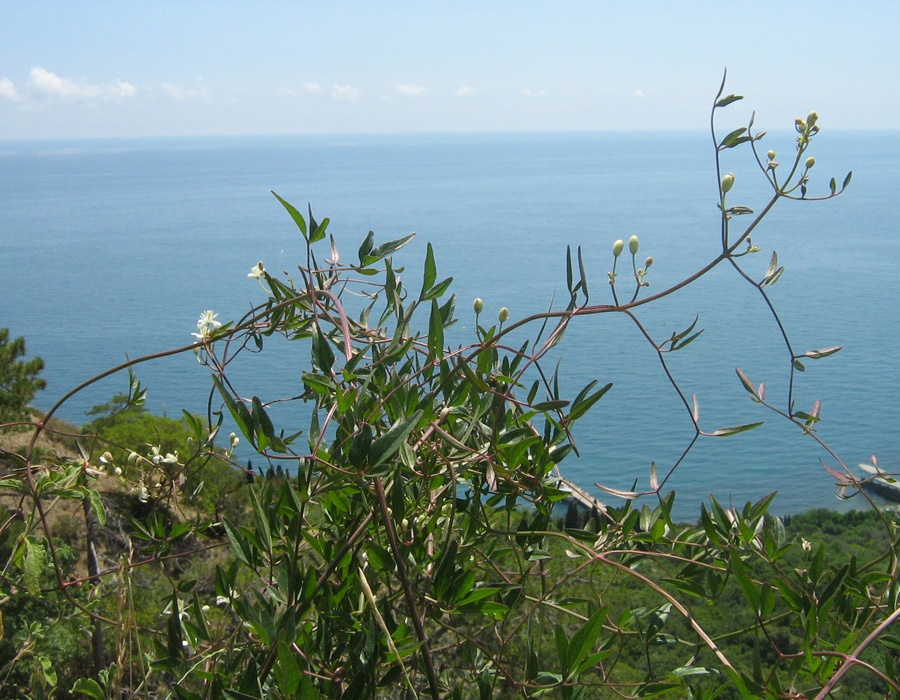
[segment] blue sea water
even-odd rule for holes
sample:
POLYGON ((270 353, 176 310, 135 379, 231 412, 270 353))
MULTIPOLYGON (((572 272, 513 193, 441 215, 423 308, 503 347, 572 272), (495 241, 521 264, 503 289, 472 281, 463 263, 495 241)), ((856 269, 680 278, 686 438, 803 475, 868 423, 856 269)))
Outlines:
MULTIPOLYGON (((523 134, 432 134, 0 142, 0 326, 26 337, 30 353, 45 359, 48 388, 35 402, 45 410, 71 388, 121 361, 189 343, 200 311, 214 309, 222 321, 238 318, 264 296, 248 270, 261 259, 269 271, 292 270, 303 256, 300 235, 269 189, 304 209, 309 201, 317 218, 330 217, 338 248, 350 260, 369 229, 380 242, 417 232, 415 242, 395 256, 411 289, 419 286, 426 242, 433 243, 440 276, 453 275, 461 319, 453 339, 463 342, 472 332, 471 299, 482 297, 488 317, 506 305, 515 319, 543 310, 565 291, 565 246, 582 246, 593 302, 608 303, 612 241, 640 235, 640 258, 654 256, 647 293, 662 291, 714 258, 719 237, 713 150, 707 133, 523 134)), ((753 277, 761 278, 774 248, 787 271, 770 291, 797 352, 841 344, 841 353, 809 363, 797 380, 795 409, 809 410, 816 399, 823 401, 819 434, 849 466, 876 454, 882 463, 900 463, 898 388, 900 252, 896 213, 900 183, 900 133, 824 131, 813 145, 812 196, 828 193, 828 180, 855 171, 848 193, 828 202, 780 202, 752 236, 762 252, 744 260, 753 277)), ((677 513, 691 518, 710 493, 737 506, 777 489, 776 512, 795 512, 818 506, 840 507, 832 480, 819 463, 837 464, 818 444, 749 400, 734 371, 739 366, 755 383, 766 382, 767 397, 784 409, 789 360, 776 325, 754 289, 724 266, 677 293, 636 312, 658 341, 698 319, 704 336, 671 359, 670 368, 688 396, 697 393, 704 430, 764 420, 763 428, 730 438, 703 438, 666 484, 678 492, 677 513)), ((575 320, 558 350, 563 385, 572 395, 592 378, 615 387, 574 430, 581 457, 563 464, 565 475, 597 494, 596 481, 615 488, 647 487, 651 460, 663 477, 691 439, 690 421, 647 342, 627 318, 608 314, 575 320)), ((137 367, 138 376, 150 390, 148 406, 156 412, 206 411, 209 374, 188 354, 137 367)), ((300 350, 286 348, 239 369, 240 387, 264 397, 289 395, 307 359, 300 350)), ((737 173, 729 202, 759 208, 767 201, 766 182, 746 151, 727 152, 723 169, 737 173)), ((71 398, 58 410, 61 417, 81 423, 88 408, 127 388, 122 375, 103 380, 71 398)), ((787 163, 794 145, 791 133, 770 133, 763 143, 787 163)))

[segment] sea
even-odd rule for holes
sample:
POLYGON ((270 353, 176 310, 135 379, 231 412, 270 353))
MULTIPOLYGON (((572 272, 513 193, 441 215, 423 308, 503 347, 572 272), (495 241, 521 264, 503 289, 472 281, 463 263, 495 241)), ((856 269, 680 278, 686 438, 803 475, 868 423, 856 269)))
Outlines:
MULTIPOLYGON (((407 287, 419 291, 427 243, 433 246, 440 279, 452 275, 460 319, 446 338, 457 345, 474 339, 473 298, 484 299, 483 324, 505 306, 513 320, 566 304, 566 250, 582 251, 591 303, 609 303, 613 242, 639 236, 639 262, 654 257, 641 296, 663 292, 707 265, 721 246, 714 146, 705 132, 599 132, 595 133, 473 133, 0 141, 0 326, 26 338, 29 355, 43 358, 48 387, 33 402, 44 411, 88 379, 124 361, 190 343, 200 313, 211 308, 222 322, 238 319, 266 296, 249 272, 260 260, 270 272, 291 274, 305 258, 300 232, 270 191, 324 219, 343 259, 351 261, 370 230, 378 243, 417 233, 415 240, 393 257, 407 287)), ((785 272, 769 290, 778 321, 758 291, 726 263, 684 288, 635 310, 635 317, 657 343, 696 322, 705 332, 687 348, 668 356, 668 370, 686 397, 696 394, 703 431, 762 421, 758 429, 728 437, 704 437, 680 460, 692 437, 690 417, 653 348, 632 318, 608 313, 575 319, 545 366, 570 398, 592 379, 614 387, 573 429, 578 452, 561 463, 562 474, 606 502, 619 503, 601 488, 648 490, 652 463, 665 491, 676 490, 676 516, 694 519, 710 494, 736 508, 778 490, 772 510, 779 514, 866 506, 861 499, 837 500, 835 480, 822 466, 852 468, 876 454, 881 466, 900 465, 900 234, 900 132, 823 131, 813 139, 808 198, 825 196, 853 170, 846 193, 826 201, 779 201, 751 235, 756 252, 738 259, 751 279, 763 278, 774 250, 785 272), (751 400, 734 370, 766 386, 766 399, 785 413, 791 362, 778 319, 797 354, 838 345, 842 350, 795 373, 794 410, 808 411, 820 400, 819 444, 781 416, 751 400)), ((210 401, 210 373, 189 353, 137 365, 134 372, 148 391, 147 408, 160 414, 205 413, 210 401)), ((293 343, 256 356, 236 369, 237 391, 269 400, 298 394, 309 349, 293 343)), ((722 171, 736 174, 728 204, 762 210, 772 191, 748 147, 723 152, 722 171)), ((81 424, 87 410, 128 389, 128 374, 119 373, 83 388, 57 408, 57 416, 81 424)), ((759 150, 774 149, 783 171, 793 158, 796 133, 769 132, 759 150)), ((290 432, 307 428, 302 409, 277 414, 278 427, 290 432)), ((622 298, 635 291, 625 264, 616 284, 622 298)), ((240 456, 265 469, 265 460, 242 446, 240 456)), ((753 219, 748 215, 732 219, 732 236, 753 219)), ((519 338, 538 332, 530 325, 519 338)))

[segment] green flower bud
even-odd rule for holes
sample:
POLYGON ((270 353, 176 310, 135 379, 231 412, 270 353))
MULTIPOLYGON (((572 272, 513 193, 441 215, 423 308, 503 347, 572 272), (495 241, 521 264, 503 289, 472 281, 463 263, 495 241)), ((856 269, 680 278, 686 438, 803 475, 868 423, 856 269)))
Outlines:
POLYGON ((476 314, 480 314, 483 310, 483 302, 481 298, 476 298, 473 303, 473 307, 476 314))
POLYGON ((802 133, 806 128, 806 123, 801 119, 797 118, 795 121, 795 129, 799 132, 797 133, 802 133))
POLYGON ((619 257, 622 252, 624 248, 624 241, 620 239, 616 240, 613 246, 613 253, 615 257, 619 257))
POLYGON ((733 185, 735 177, 733 173, 727 173, 722 179, 721 188, 723 193, 729 192, 733 185))
POLYGON ((808 157, 805 163, 806 169, 810 169, 814 166, 816 161, 815 158, 811 156, 812 157, 808 157))
POLYGON ((645 269, 649 269, 649 268, 653 263, 653 257, 647 257, 646 261, 645 262, 645 269))
POLYGON ((767 154, 768 159, 770 160, 774 160, 776 156, 776 152, 773 150, 769 150, 767 154))
POLYGON ((500 324, 504 322, 508 319, 509 315, 509 311, 507 307, 502 307, 499 312, 498 317, 500 324))
POLYGON ((635 255, 638 251, 639 245, 639 241, 638 236, 634 235, 629 238, 629 250, 632 255, 635 255))
POLYGON ((808 115, 807 119, 807 123, 809 127, 813 127, 816 123, 818 118, 817 112, 811 111, 808 115))

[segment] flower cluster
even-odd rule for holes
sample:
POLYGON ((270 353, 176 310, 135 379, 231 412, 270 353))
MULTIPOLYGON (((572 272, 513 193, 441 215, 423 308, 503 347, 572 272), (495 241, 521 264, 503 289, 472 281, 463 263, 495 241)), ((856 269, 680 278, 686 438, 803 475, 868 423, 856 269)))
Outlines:
POLYGON ((211 310, 207 310, 202 312, 197 323, 198 332, 191 334, 201 340, 209 339, 213 332, 219 329, 223 325, 215 320, 218 315, 211 310))

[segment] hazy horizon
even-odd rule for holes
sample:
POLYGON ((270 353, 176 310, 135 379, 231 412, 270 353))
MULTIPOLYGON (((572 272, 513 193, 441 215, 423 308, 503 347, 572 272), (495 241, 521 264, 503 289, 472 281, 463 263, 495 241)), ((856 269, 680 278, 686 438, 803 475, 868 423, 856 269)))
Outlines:
POLYGON ((790 128, 794 119, 816 109, 822 129, 900 129, 900 93, 893 78, 900 65, 893 34, 900 21, 900 2, 877 0, 852 7, 830 0, 813 5, 760 1, 733 7, 717 2, 672 3, 655 0, 633 4, 579 0, 550 7, 535 1, 396 3, 381 7, 354 1, 337 4, 266 2, 251 7, 235 2, 134 5, 101 0, 87 5, 13 1, 0 5, 0 140, 76 138, 402 133, 467 133, 700 130, 707 126, 709 109, 727 67, 727 90, 747 97, 730 108, 729 119, 744 124, 755 109, 758 129, 790 128))

